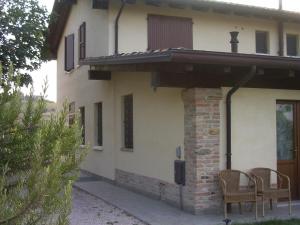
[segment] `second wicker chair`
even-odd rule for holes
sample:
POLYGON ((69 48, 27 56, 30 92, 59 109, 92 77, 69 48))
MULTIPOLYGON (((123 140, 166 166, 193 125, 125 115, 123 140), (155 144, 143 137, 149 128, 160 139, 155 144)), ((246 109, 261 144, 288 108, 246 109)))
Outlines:
POLYGON ((219 173, 219 177, 222 189, 223 194, 224 206, 224 215, 226 220, 227 218, 227 204, 230 203, 238 203, 241 209, 241 203, 244 202, 251 202, 255 203, 256 220, 258 216, 257 207, 257 187, 256 180, 247 174, 241 171, 235 170, 224 170, 219 173), (240 182, 241 176, 245 176, 247 178, 248 182, 248 186, 244 188, 244 187, 241 186, 240 182))
POLYGON ((275 200, 286 198, 289 200, 289 214, 291 215, 292 210, 291 207, 291 189, 290 178, 287 176, 277 171, 267 168, 256 168, 251 170, 251 175, 256 179, 257 185, 258 196, 262 198, 263 206, 263 216, 265 215, 264 202, 266 199, 270 200, 270 206, 271 210, 273 208, 272 204, 274 199, 275 200), (271 181, 272 177, 272 173, 276 175, 277 175, 278 181, 277 187, 272 187, 271 181), (283 181, 285 180, 287 187, 283 187, 283 181))

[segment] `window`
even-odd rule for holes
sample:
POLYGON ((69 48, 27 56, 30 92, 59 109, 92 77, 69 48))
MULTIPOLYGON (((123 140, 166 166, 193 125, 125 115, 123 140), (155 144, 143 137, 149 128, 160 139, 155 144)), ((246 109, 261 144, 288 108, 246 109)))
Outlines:
POLYGON ((79 60, 85 59, 86 57, 86 23, 84 22, 80 25, 78 38, 79 42, 79 60))
POLYGON ((288 34, 287 35, 287 55, 290 56, 297 56, 298 54, 298 35, 288 34))
POLYGON ((82 143, 84 146, 85 142, 85 107, 81 107, 79 108, 80 112, 80 124, 82 128, 82 143))
POLYGON ((72 34, 65 37, 65 71, 72 71, 70 70, 74 69, 74 34, 72 34))
POLYGON ((269 52, 269 33, 265 31, 256 31, 256 53, 268 54, 269 52))
POLYGON ((69 105, 69 117, 68 115, 69 119, 68 120, 69 126, 73 125, 75 121, 75 102, 71 102, 69 105))
POLYGON ((107 0, 93 0, 92 3, 93 10, 94 9, 108 9, 109 1, 107 0))
POLYGON ((103 106, 102 102, 95 104, 96 118, 97 123, 96 132, 96 142, 97 146, 103 146, 103 106))
POLYGON ((157 15, 148 15, 148 48, 152 50, 159 49, 173 48, 177 48, 181 47, 191 49, 193 48, 193 28, 192 19, 189 18, 173 17, 157 15))
POLYGON ((125 95, 127 96, 123 96, 123 137, 124 147, 127 149, 133 149, 133 95, 125 95))

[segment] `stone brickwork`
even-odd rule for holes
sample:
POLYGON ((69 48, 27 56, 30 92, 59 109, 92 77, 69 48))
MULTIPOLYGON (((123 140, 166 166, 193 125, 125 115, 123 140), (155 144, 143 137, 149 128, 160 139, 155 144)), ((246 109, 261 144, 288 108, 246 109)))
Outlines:
POLYGON ((175 206, 179 206, 179 189, 177 185, 173 184, 154 178, 144 176, 128 172, 122 170, 116 169, 116 175, 115 180, 117 185, 121 186, 134 191, 151 197, 157 199, 164 201, 175 206))
POLYGON ((185 125, 185 140, 184 140, 186 167, 186 186, 184 196, 185 201, 188 206, 192 202, 194 214, 202 212, 220 209, 221 203, 218 178, 220 159, 220 101, 222 97, 221 89, 208 89, 196 88, 186 90, 183 92, 183 96, 185 115, 184 121, 185 125))

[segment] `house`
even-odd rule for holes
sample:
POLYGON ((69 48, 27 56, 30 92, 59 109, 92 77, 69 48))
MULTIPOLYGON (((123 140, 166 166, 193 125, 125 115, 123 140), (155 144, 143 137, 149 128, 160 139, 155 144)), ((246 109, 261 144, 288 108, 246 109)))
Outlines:
POLYGON ((66 98, 70 103, 70 123, 73 112, 80 111, 82 118, 84 143, 93 147, 81 168, 125 187, 160 199, 178 206, 182 195, 184 209, 194 213, 219 209, 221 201, 217 174, 221 169, 230 168, 246 171, 256 167, 266 167, 279 170, 289 175, 292 181, 293 199, 300 199, 300 158, 299 154, 300 132, 300 64, 299 56, 300 14, 288 11, 202 0, 56 0, 48 38, 53 58, 57 59, 58 105, 62 104, 66 98), (179 187, 174 181, 174 161, 177 157, 181 149, 185 164, 185 185, 181 196, 179 187))

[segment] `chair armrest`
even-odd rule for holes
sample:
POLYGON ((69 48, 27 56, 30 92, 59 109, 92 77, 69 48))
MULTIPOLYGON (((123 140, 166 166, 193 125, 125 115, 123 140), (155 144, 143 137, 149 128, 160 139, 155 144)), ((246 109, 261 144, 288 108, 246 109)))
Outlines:
POLYGON ((228 193, 227 192, 227 185, 225 180, 221 178, 219 178, 221 186, 223 193, 224 194, 228 193))
POLYGON ((240 173, 247 177, 249 182, 248 183, 248 187, 250 188, 251 187, 250 183, 252 183, 253 184, 255 193, 257 193, 257 183, 256 179, 255 179, 248 174, 244 172, 240 171, 240 173))
POLYGON ((271 169, 272 172, 276 173, 279 179, 280 179, 280 183, 279 187, 282 188, 283 179, 285 179, 287 181, 288 185, 288 189, 290 190, 291 185, 290 178, 286 175, 278 171, 271 169))
POLYGON ((264 183, 263 178, 258 176, 253 173, 251 173, 251 176, 255 179, 257 184, 257 188, 258 190, 263 192, 264 190, 264 183))

